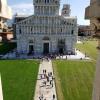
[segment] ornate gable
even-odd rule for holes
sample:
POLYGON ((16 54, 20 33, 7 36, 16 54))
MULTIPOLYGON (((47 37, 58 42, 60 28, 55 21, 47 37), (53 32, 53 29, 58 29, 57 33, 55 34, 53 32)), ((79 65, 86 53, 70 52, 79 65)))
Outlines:
POLYGON ((35 19, 33 14, 32 16, 30 16, 21 21, 16 23, 16 25, 21 25, 19 24, 24 25, 29 25, 33 24, 35 19))

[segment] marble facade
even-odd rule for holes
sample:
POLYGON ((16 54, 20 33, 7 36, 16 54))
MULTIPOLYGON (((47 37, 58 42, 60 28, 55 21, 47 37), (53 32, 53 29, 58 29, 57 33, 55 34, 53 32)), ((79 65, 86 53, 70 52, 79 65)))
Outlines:
POLYGON ((66 54, 75 54, 75 45, 77 41, 78 28, 77 25, 77 19, 76 17, 72 17, 70 16, 70 12, 69 5, 64 5, 63 9, 62 10, 63 13, 60 15, 59 16, 60 0, 34 0, 34 15, 30 16, 23 20, 17 23, 16 24, 16 33, 17 45, 17 49, 18 53, 36 54, 40 54, 38 55, 45 54, 57 53, 66 54))

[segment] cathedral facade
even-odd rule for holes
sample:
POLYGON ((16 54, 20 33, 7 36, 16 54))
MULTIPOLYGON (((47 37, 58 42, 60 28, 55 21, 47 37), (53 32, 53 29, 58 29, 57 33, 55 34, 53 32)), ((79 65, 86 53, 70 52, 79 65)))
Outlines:
POLYGON ((60 5, 60 0, 35 0, 33 1, 34 7, 34 15, 30 16, 23 20, 17 23, 16 24, 16 31, 17 47, 17 51, 18 53, 33 54, 35 55, 40 54, 38 55, 45 54, 51 54, 55 53, 66 54, 75 54, 75 45, 77 41, 77 35, 78 31, 77 24, 77 18, 75 17, 71 17, 70 14, 70 5, 66 4, 63 7, 61 12, 61 16, 59 13, 60 5))

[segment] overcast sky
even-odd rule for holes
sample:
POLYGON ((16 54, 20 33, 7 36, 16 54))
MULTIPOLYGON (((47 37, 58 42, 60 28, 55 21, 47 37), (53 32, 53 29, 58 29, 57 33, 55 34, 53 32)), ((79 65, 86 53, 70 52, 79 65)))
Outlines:
MULTIPOLYGON (((73 16, 77 16, 78 20, 78 24, 84 25, 88 25, 89 23, 89 21, 87 21, 84 19, 85 9, 90 3, 90 0, 61 0, 61 5, 60 10, 62 7, 62 5, 67 3, 71 5, 71 15, 73 16)), ((33 0, 8 0, 8 4, 10 5, 13 10, 13 13, 27 14, 30 15, 28 14, 33 14, 34 13, 33 6, 33 0)))

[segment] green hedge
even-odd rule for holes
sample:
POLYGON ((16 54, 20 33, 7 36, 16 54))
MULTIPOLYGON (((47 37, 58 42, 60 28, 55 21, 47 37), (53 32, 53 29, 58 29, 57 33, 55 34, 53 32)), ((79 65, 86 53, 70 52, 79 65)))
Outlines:
POLYGON ((0 55, 5 54, 10 51, 14 49, 15 47, 16 49, 16 43, 0 43, 0 55))

